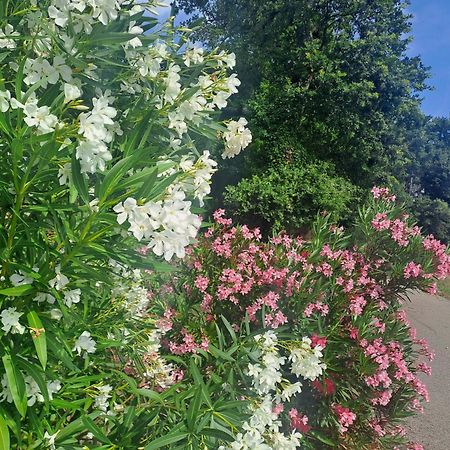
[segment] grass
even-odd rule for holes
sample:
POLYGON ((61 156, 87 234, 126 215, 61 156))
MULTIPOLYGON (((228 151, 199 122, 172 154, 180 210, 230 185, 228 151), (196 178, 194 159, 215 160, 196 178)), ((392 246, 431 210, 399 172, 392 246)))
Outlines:
POLYGON ((440 295, 448 299, 450 299, 450 278, 445 278, 447 279, 441 280, 438 283, 438 291, 440 295))

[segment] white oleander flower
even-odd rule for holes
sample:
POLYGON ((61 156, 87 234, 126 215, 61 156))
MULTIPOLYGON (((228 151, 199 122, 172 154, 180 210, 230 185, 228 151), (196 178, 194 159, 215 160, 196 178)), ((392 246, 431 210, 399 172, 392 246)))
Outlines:
POLYGON ((320 361, 323 356, 321 347, 317 345, 315 348, 311 348, 311 339, 304 337, 300 346, 292 349, 289 358, 292 363, 291 370, 296 376, 301 376, 312 381, 322 374, 324 369, 326 369, 326 364, 320 361))
POLYGON ((60 380, 49 380, 51 381, 47 381, 47 389, 50 401, 51 400, 53 399, 53 394, 55 394, 61 389, 62 385, 60 380))
POLYGON ((81 172, 84 173, 96 173, 98 169, 103 172, 106 168, 106 162, 111 160, 112 156, 105 144, 100 141, 83 141, 76 147, 76 157, 80 160, 81 172))
POLYGON ((122 204, 122 202, 114 206, 113 210, 118 214, 117 218, 117 222, 122 225, 129 217, 131 218, 133 217, 133 213, 137 206, 137 202, 135 199, 128 197, 122 204))
POLYGON ((1 112, 5 112, 9 110, 11 97, 10 91, 6 90, 4 91, 0 91, 0 110, 1 112))
POLYGON ((37 104, 32 103, 30 104, 26 104, 24 108, 24 112, 26 116, 24 119, 25 123, 30 127, 35 126, 39 134, 44 134, 52 132, 55 128, 58 122, 58 120, 56 116, 50 113, 49 107, 47 106, 38 107, 37 104))
POLYGON ((149 53, 138 59, 135 65, 139 72, 142 77, 146 77, 155 78, 159 73, 161 69, 161 65, 163 58, 155 57, 149 53))
POLYGON ((178 134, 180 138, 184 135, 183 134, 187 133, 188 129, 186 122, 184 120, 184 115, 179 113, 178 111, 173 111, 168 114, 169 123, 168 128, 170 129, 174 129, 178 134))
POLYGON ((68 103, 81 97, 82 93, 79 87, 73 84, 68 83, 64 83, 64 94, 65 96, 64 103, 68 103))
POLYGON ((39 303, 43 303, 46 302, 50 304, 54 304, 56 300, 54 296, 48 293, 40 292, 35 296, 34 301, 35 301, 39 303))
POLYGON ((19 32, 15 31, 14 30, 13 26, 10 24, 6 24, 6 25, 3 30, 0 27, 0 48, 15 49, 17 45, 15 39, 12 39, 13 36, 19 36, 20 34, 19 32))
POLYGON ((179 94, 181 90, 181 84, 179 83, 180 77, 179 73, 181 69, 180 66, 172 64, 169 68, 167 72, 167 77, 165 81, 166 87, 164 96, 164 100, 168 103, 173 103, 176 98, 179 94))
POLYGON ((50 315, 51 319, 59 321, 63 316, 63 314, 61 310, 57 308, 55 308, 50 310, 50 315))
POLYGON ((184 63, 188 68, 191 64, 199 64, 203 63, 204 59, 204 49, 200 47, 195 47, 187 50, 183 56, 184 63))
POLYGON ((2 329, 7 333, 11 332, 13 334, 23 334, 25 331, 25 327, 19 323, 19 318, 24 314, 17 311, 16 307, 9 307, 9 308, 2 310, 0 314, 2 325, 3 323, 2 329))
POLYGON ((33 278, 21 270, 19 270, 19 273, 14 274, 10 276, 10 280, 11 282, 14 286, 18 286, 32 284, 33 282, 33 278))
POLYGON ((239 121, 230 121, 227 127, 228 131, 224 133, 225 145, 225 149, 222 155, 222 159, 231 158, 235 156, 240 153, 240 151, 248 146, 252 140, 252 136, 250 130, 244 127, 247 125, 247 120, 243 118, 240 118, 239 121))
POLYGON ((50 434, 46 431, 44 434, 44 438, 46 441, 45 446, 51 450, 56 450, 56 445, 55 441, 57 436, 59 432, 59 430, 55 432, 57 433, 51 434, 50 434))
POLYGON ((111 397, 110 392, 112 391, 112 387, 109 385, 105 385, 97 387, 98 392, 99 390, 99 395, 95 396, 94 401, 94 408, 96 408, 104 412, 107 412, 109 405, 109 400, 111 397))
POLYGON ((44 402, 44 398, 37 382, 29 375, 24 378, 26 390, 26 394, 28 398, 27 400, 27 404, 28 406, 32 406, 37 402, 44 402))
POLYGON ((10 390, 8 381, 6 373, 2 376, 1 383, 2 390, 0 394, 0 400, 1 402, 6 401, 9 403, 13 403, 13 398, 11 390, 10 390))
POLYGON ((62 186, 62 185, 71 183, 72 176, 72 172, 71 163, 66 163, 61 167, 59 168, 58 175, 59 184, 62 186))
POLYGON ((72 350, 77 352, 80 356, 83 350, 87 353, 95 353, 96 349, 96 344, 95 340, 91 338, 91 334, 89 332, 85 331, 77 338, 77 339, 74 346, 72 350))
POLYGON ((118 12, 120 9, 120 5, 124 0, 96 0, 89 2, 93 8, 92 17, 99 20, 103 25, 107 25, 110 22, 116 20, 118 16, 118 12))
POLYGON ((63 300, 66 306, 70 308, 73 304, 79 303, 81 298, 81 290, 79 289, 73 289, 75 290, 65 291, 64 294, 64 298, 63 300))
POLYGON ((232 93, 233 94, 238 92, 238 91, 237 87, 241 85, 241 81, 238 79, 236 74, 232 74, 226 81, 227 87, 231 94, 232 93))
POLYGON ((214 96, 212 101, 214 105, 216 105, 218 109, 222 109, 226 107, 227 105, 227 100, 231 95, 231 93, 223 91, 218 91, 214 96))
POLYGON ((224 62, 228 68, 232 69, 235 67, 236 63, 236 55, 233 53, 226 53, 225 51, 221 51, 216 57, 218 61, 218 65, 221 66, 224 62))
POLYGON ((59 265, 55 267, 55 277, 49 281, 49 286, 57 290, 57 291, 61 291, 69 282, 69 280, 65 275, 61 273, 61 269, 59 265))

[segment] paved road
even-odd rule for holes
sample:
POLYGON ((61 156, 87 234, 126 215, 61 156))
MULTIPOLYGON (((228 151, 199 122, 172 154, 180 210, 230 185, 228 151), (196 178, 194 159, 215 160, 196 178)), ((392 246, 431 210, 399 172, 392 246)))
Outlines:
POLYGON ((430 403, 425 406, 425 412, 411 419, 409 423, 410 430, 409 434, 413 440, 422 444, 426 450, 450 450, 450 300, 422 293, 418 293, 411 296, 412 302, 405 305, 405 309, 408 311, 410 320, 417 329, 419 337, 425 337, 436 354, 435 358, 432 364, 432 376, 423 378, 428 387, 430 394, 430 403))

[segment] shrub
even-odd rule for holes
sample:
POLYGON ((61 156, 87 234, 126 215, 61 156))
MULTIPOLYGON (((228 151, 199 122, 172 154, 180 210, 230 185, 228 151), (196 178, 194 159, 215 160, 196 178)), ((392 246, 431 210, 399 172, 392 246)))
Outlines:
POLYGON ((272 230, 276 232, 285 230, 291 233, 310 227, 318 211, 327 211, 336 219, 348 218, 351 200, 355 198, 357 191, 356 187, 343 177, 337 176, 330 164, 322 162, 303 164, 298 162, 269 168, 265 172, 243 180, 236 186, 229 186, 225 195, 225 204, 242 223, 261 226, 265 231, 272 230))
POLYGON ((235 225, 218 210, 215 215, 215 223, 191 250, 184 269, 179 272, 175 282, 156 291, 153 309, 160 318, 157 324, 163 335, 162 341, 165 352, 187 360, 194 354, 202 355, 204 371, 210 373, 213 381, 217 370, 222 375, 228 365, 226 389, 220 395, 227 395, 227 389, 240 389, 242 396, 250 402, 249 413, 253 416, 244 426, 236 423, 235 442, 221 447, 226 449, 261 448, 320 448, 410 448, 400 421, 422 409, 421 403, 428 400, 428 393, 418 374, 432 372, 427 363, 433 356, 425 341, 417 337, 402 308, 410 290, 421 289, 436 292, 435 278, 442 279, 450 272, 450 258, 445 247, 432 236, 424 237, 386 189, 374 187, 371 202, 359 211, 359 217, 351 234, 333 224, 329 215, 317 217, 310 241, 282 234, 262 243, 259 230, 235 225), (247 348, 247 357, 241 357, 242 345, 247 348), (244 343, 253 338, 253 346, 244 343))
POLYGON ((439 239, 447 243, 450 242, 450 206, 444 201, 437 199, 432 199, 427 196, 420 196, 415 198, 411 205, 411 210, 425 231, 433 234, 439 239))
POLYGON ((0 448, 141 448, 167 432, 172 416, 166 412, 179 407, 180 401, 176 387, 157 394, 173 385, 178 375, 174 366, 160 358, 152 318, 142 314, 149 299, 142 275, 144 269, 163 270, 159 255, 170 261, 174 254, 181 257, 199 229, 201 221, 193 211, 191 200, 201 205, 209 190, 209 183, 216 164, 202 148, 196 149, 195 136, 225 140, 223 157, 236 155, 252 139, 243 119, 218 123, 213 117, 213 110, 223 107, 240 82, 227 71, 234 66, 234 54, 207 52, 191 46, 187 32, 175 30, 170 23, 161 25, 151 12, 156 3, 130 0, 96 1, 23 0, 0 2, 0 252, 1 258, 0 299, 1 343, 0 448), (145 255, 136 252, 137 239, 153 251, 145 255), (164 405, 165 416, 160 421, 158 405, 164 405), (133 371, 124 366, 133 360, 133 371))

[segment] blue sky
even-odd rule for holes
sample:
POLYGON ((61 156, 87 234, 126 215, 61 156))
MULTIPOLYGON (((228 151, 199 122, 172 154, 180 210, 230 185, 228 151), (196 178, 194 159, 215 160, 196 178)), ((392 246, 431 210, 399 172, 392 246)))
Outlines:
POLYGON ((426 114, 437 116, 450 116, 450 0, 411 0, 410 12, 414 15, 412 22, 413 28, 412 32, 414 39, 410 46, 409 52, 410 56, 420 55, 425 65, 431 66, 431 77, 427 83, 434 86, 435 90, 423 94, 424 99, 422 108, 426 114))
MULTIPOLYGON (((409 10, 413 15, 412 23, 413 27, 412 32, 414 39, 410 46, 408 53, 412 56, 420 55, 425 65, 431 67, 431 77, 427 83, 433 86, 435 90, 422 93, 423 99, 422 107, 425 113, 434 116, 450 116, 450 0, 412 0, 409 10)), ((168 16, 170 8, 159 8, 162 20, 168 16)))

